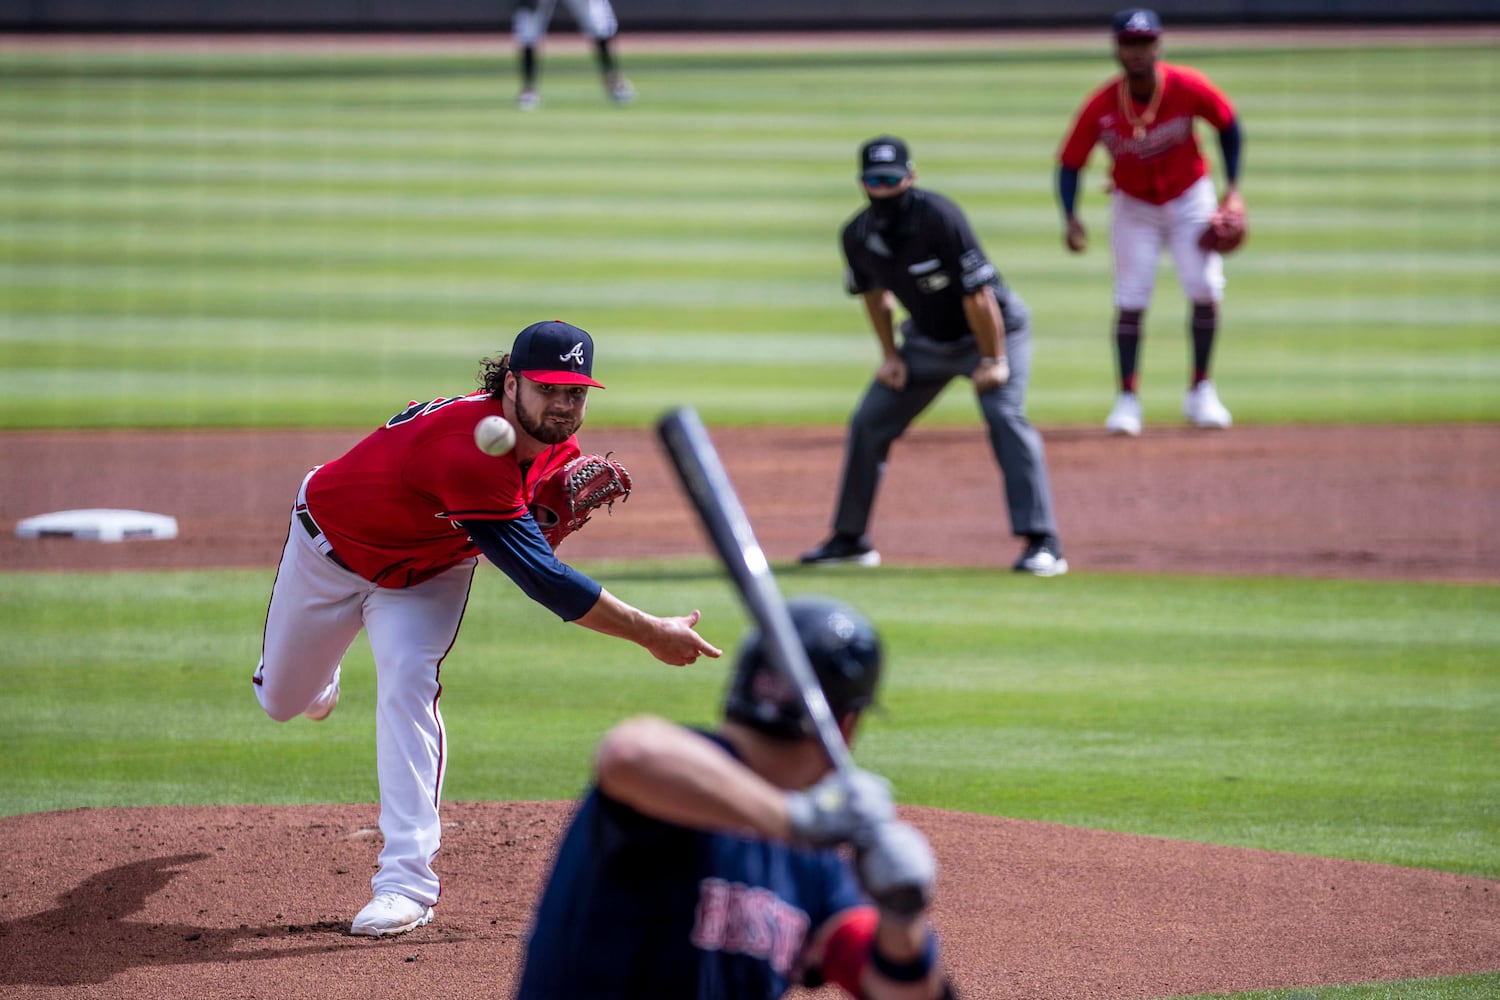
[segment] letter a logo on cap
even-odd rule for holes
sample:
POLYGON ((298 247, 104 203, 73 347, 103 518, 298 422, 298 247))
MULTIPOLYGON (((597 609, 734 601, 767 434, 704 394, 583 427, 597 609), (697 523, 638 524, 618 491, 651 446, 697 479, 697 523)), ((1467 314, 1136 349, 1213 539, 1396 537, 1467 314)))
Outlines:
POLYGON ((559 356, 559 361, 570 362, 575 362, 581 365, 585 363, 583 351, 583 343, 580 341, 574 345, 570 351, 559 356))
POLYGON ((893 163, 897 161, 897 153, 894 147, 890 145, 879 145, 872 148, 869 152, 868 157, 871 163, 893 163))

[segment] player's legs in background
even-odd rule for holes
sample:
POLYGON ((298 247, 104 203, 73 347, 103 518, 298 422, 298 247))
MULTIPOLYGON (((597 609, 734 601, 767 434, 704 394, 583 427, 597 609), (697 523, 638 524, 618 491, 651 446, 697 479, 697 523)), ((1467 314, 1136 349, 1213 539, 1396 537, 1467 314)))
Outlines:
POLYGON ((1029 323, 1006 333, 1006 353, 1009 363, 1010 376, 1005 385, 976 397, 988 429, 993 452, 1001 470, 1013 534, 1035 540, 1056 536, 1057 530, 1041 435, 1026 417, 1025 408, 1032 352, 1029 323))
POLYGON ((517 106, 524 111, 539 107, 540 99, 537 83, 538 73, 538 61, 537 48, 547 31, 555 0, 518 0, 513 13, 513 30, 519 50, 518 58, 521 82, 521 89, 517 98, 517 106))
POLYGON ((445 732, 439 706, 441 665, 457 636, 468 597, 475 565, 472 559, 414 587, 399 589, 378 588, 365 599, 365 625, 377 668, 377 769, 381 802, 380 823, 384 844, 372 884, 375 894, 392 891, 429 906, 437 901, 439 885, 431 864, 440 842, 439 804, 447 757, 445 732))
POLYGON ((1211 361, 1217 333, 1219 307, 1225 284, 1222 255, 1203 250, 1197 242, 1218 204, 1212 181, 1206 176, 1178 198, 1164 206, 1169 220, 1169 245, 1181 287, 1191 306, 1189 325, 1192 360, 1187 392, 1184 401, 1184 416, 1193 424, 1204 427, 1229 427, 1231 415, 1219 400, 1211 378, 1211 361))
POLYGON ((274 720, 287 721, 307 711, 336 685, 340 661, 361 628, 363 598, 374 585, 337 565, 316 548, 300 522, 293 520, 273 587, 264 629, 261 658, 254 675, 254 690, 259 703, 274 720))
POLYGON ((850 420, 844 466, 833 526, 835 534, 859 536, 866 532, 880 481, 891 446, 919 414, 929 406, 954 375, 933 371, 933 365, 913 345, 918 338, 911 336, 909 329, 904 332, 901 352, 908 365, 908 379, 904 389, 897 391, 877 381, 871 383, 850 420))
POLYGON ((634 87, 619 69, 611 43, 618 33, 618 21, 610 0, 565 0, 582 34, 593 40, 601 76, 608 96, 617 103, 628 104, 636 97, 634 87))
POLYGON ((1121 392, 1138 393, 1139 361, 1139 346, 1144 310, 1116 308, 1114 323, 1114 333, 1116 352, 1118 386, 1121 392))
MULTIPOLYGON (((1057 576, 1068 571, 1056 523, 1042 437, 1024 414, 1032 354, 1029 320, 1006 329, 1006 351, 1010 373, 1005 385, 975 397, 987 426, 992 450, 1000 470, 1012 532, 1027 542, 1013 569, 1041 576, 1057 576)), ((972 360, 979 360, 976 346, 972 360)))
POLYGON ((1144 314, 1152 299, 1157 264, 1165 234, 1160 208, 1117 192, 1112 197, 1110 237, 1113 259, 1115 312, 1113 334, 1117 365, 1118 393, 1114 406, 1106 421, 1106 429, 1115 434, 1139 435, 1142 424, 1142 410, 1138 394, 1139 356, 1144 314))

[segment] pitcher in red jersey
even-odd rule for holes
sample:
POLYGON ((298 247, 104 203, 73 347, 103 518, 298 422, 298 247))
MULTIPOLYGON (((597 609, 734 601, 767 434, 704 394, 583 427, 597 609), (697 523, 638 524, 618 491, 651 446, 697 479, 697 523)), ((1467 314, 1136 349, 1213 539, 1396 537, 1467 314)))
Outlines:
POLYGON ((1134 436, 1142 432, 1142 409, 1138 394, 1138 361, 1143 315, 1151 302, 1158 259, 1164 246, 1170 251, 1182 289, 1191 304, 1192 369, 1182 413, 1194 427, 1227 428, 1232 421, 1209 376, 1224 282, 1222 255, 1199 246, 1199 239, 1219 206, 1243 213, 1243 200, 1238 188, 1242 132, 1233 105, 1202 72, 1160 61, 1161 20, 1151 9, 1131 8, 1114 15, 1115 52, 1123 74, 1104 83, 1086 98, 1060 151, 1057 188, 1065 225, 1064 241, 1071 252, 1084 252, 1088 233, 1075 211, 1080 175, 1095 144, 1103 144, 1112 157, 1111 239, 1114 269, 1115 335, 1120 393, 1105 425, 1110 433, 1134 436), (1217 133, 1225 167, 1225 191, 1219 200, 1205 157, 1194 135, 1194 119, 1203 118, 1217 133))
POLYGON ((590 388, 604 388, 593 377, 594 343, 588 333, 566 322, 533 323, 518 334, 508 355, 484 360, 479 392, 410 403, 343 455, 307 473, 298 492, 266 617, 261 658, 253 677, 255 694, 267 714, 278 721, 327 718, 339 699, 341 659, 362 627, 367 633, 377 670, 377 765, 384 844, 372 882, 373 897, 354 919, 350 933, 377 936, 402 933, 431 921, 440 888, 431 864, 441 842, 439 807, 447 757, 446 736, 439 708, 439 671, 458 634, 479 554, 493 562, 528 596, 567 621, 637 643, 662 662, 682 666, 721 653, 694 631, 700 612, 663 618, 635 609, 556 557, 529 510, 537 481, 581 453, 575 434, 584 420, 590 388), (501 415, 516 428, 516 445, 505 455, 488 456, 475 445, 474 425, 488 415, 501 415))

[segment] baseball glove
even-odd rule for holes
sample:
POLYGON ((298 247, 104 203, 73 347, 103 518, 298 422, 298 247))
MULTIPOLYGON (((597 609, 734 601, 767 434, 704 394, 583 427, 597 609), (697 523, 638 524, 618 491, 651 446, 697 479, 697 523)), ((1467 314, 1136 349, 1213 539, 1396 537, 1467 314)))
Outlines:
POLYGON ((628 471, 608 454, 581 455, 538 482, 530 510, 547 541, 555 550, 563 539, 589 521, 593 511, 602 506, 612 510, 613 502, 626 500, 631 492, 632 482, 628 471))
POLYGON ((1242 199, 1227 200, 1213 215, 1198 241, 1200 248, 1206 251, 1215 251, 1221 254, 1227 254, 1239 248, 1244 242, 1247 236, 1247 216, 1242 199))

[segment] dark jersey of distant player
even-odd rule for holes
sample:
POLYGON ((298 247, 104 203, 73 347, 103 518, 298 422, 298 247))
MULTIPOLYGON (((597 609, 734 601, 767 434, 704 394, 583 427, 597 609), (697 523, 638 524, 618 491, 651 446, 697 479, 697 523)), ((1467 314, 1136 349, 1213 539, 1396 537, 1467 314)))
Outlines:
POLYGON ((1007 330, 1017 330, 1029 320, 1024 302, 1007 287, 986 255, 963 212, 948 198, 925 189, 911 188, 911 208, 888 229, 879 229, 874 212, 867 208, 851 219, 841 234, 846 263, 846 288, 852 295, 883 288, 891 292, 908 312, 917 331, 931 340, 950 342, 973 336, 963 310, 963 298, 988 286, 996 297, 1007 330))
MULTIPOLYGON (((593 788, 585 798, 565 834, 530 932, 517 1000, 647 1000, 719 1000, 780 997, 790 988, 807 936, 835 914, 865 903, 849 866, 835 849, 798 849, 783 843, 690 829, 648 817, 593 788)), ((721 737, 703 734, 732 752, 721 737)))

